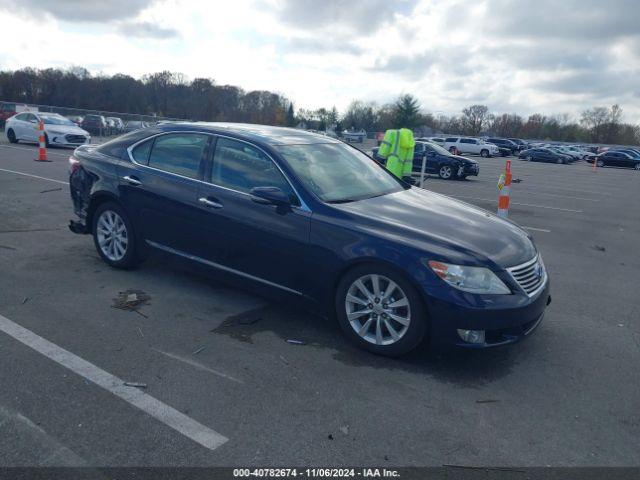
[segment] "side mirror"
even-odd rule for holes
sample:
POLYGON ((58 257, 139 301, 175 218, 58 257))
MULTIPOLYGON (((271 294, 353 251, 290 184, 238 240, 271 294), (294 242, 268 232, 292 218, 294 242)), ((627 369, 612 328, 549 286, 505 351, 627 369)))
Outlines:
POLYGON ((281 206, 284 205, 290 205, 290 199, 279 187, 256 187, 250 190, 251 200, 260 204, 269 204, 281 206))

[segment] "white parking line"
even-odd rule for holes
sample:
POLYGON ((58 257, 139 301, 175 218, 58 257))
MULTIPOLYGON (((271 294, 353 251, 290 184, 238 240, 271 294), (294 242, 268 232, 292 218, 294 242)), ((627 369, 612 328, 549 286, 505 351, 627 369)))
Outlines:
POLYGON ((523 228, 529 230, 539 231, 541 232, 550 233, 551 231, 551 230, 534 227, 526 226, 520 226, 523 228))
POLYGON ((25 176, 39 179, 53 182, 65 185, 69 185, 69 183, 67 182, 62 181, 45 177, 43 177, 31 174, 5 169, 0 168, 0 171, 21 175, 25 176))
MULTIPOLYGON (((558 207, 544 206, 535 204, 531 204, 514 202, 510 202, 511 205, 516 205, 533 207, 538 208, 549 209, 577 213, 581 213, 584 211, 580 210, 570 209, 558 207)), ((457 195, 448 195, 455 198, 471 199, 483 201, 495 202, 497 199, 490 199, 477 197, 457 195)))
POLYGON ((197 369, 208 372, 226 379, 242 384, 244 384, 243 381, 226 374, 213 369, 197 362, 193 360, 179 355, 164 351, 153 348, 151 350, 178 361, 189 365, 197 369))
POLYGON ((68 369, 81 376, 143 411, 161 422, 208 449, 213 450, 228 442, 227 438, 142 391, 135 387, 124 386, 124 381, 66 350, 54 344, 1 315, 0 316, 0 330, 20 342, 68 369))

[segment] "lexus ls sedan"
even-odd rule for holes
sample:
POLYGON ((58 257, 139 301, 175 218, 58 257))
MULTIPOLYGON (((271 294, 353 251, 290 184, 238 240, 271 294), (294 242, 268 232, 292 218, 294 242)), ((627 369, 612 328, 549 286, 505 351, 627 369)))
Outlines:
POLYGON ((441 195, 405 184, 359 150, 330 137, 287 128, 227 123, 168 123, 126 134, 102 145, 79 147, 70 159, 70 191, 76 218, 69 223, 72 232, 92 235, 98 253, 107 264, 117 268, 132 268, 154 249, 245 283, 260 286, 304 301, 312 309, 337 319, 346 336, 354 343, 377 354, 396 356, 428 343, 478 348, 514 343, 531 333, 540 323, 550 299, 549 279, 541 256, 529 234, 511 222, 479 208, 441 195))

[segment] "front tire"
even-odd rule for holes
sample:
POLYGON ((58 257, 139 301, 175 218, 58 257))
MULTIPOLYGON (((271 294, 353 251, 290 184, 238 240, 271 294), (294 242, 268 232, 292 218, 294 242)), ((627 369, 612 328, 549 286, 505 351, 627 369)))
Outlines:
POLYGON ((416 348, 424 338, 427 331, 427 323, 426 310, 419 295, 413 285, 394 269, 380 265, 370 264, 354 268, 345 274, 338 285, 335 301, 337 318, 342 329, 349 340, 358 346, 376 354, 393 357, 402 355, 416 348))
POLYGON ((453 170, 451 166, 447 165, 442 165, 439 170, 438 173, 439 177, 444 180, 448 180, 452 178, 453 176, 453 170))
POLYGON ((95 246, 100 256, 106 263, 115 268, 126 269, 134 267, 138 262, 136 239, 132 223, 123 208, 115 202, 108 201, 98 206, 93 216, 92 232, 95 246))
POLYGON ((596 162, 596 166, 599 167, 604 167, 604 161, 600 160, 597 160, 596 162))
POLYGON ((18 140, 13 129, 9 129, 7 132, 7 137, 9 142, 13 144, 19 143, 18 142, 18 140))

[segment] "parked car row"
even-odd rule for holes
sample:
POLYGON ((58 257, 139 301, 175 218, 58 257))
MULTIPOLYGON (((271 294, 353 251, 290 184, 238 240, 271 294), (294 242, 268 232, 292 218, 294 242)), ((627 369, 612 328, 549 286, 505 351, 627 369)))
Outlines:
MULTIPOLYGON (((469 176, 477 176, 479 173, 479 166, 477 161, 457 155, 453 154, 439 145, 428 141, 422 141, 418 140, 415 144, 412 173, 417 174, 421 173, 423 160, 425 160, 425 174, 437 174, 441 179, 450 180, 456 179, 463 180, 469 176)), ((378 155, 378 148, 372 149, 372 156, 379 164, 384 164, 384 159, 378 155)))

